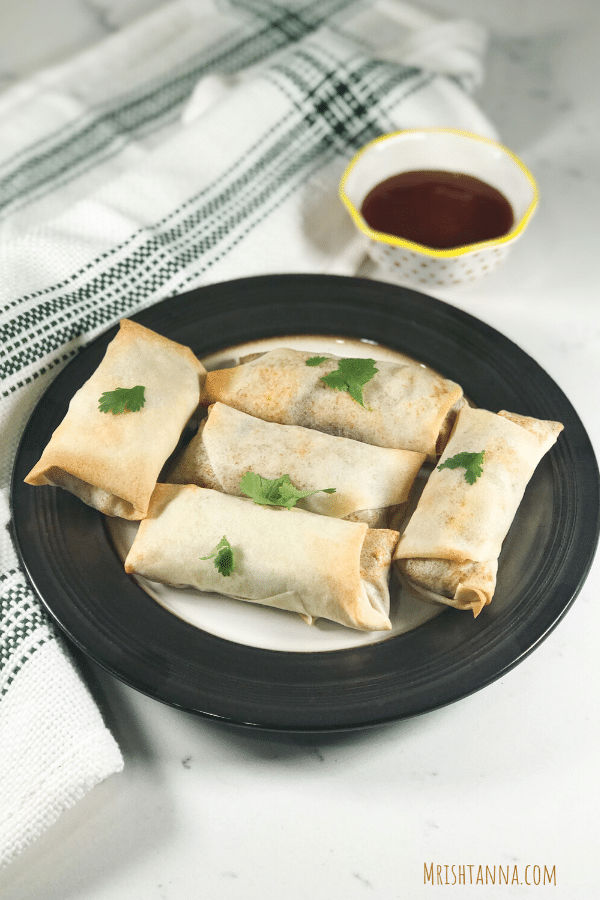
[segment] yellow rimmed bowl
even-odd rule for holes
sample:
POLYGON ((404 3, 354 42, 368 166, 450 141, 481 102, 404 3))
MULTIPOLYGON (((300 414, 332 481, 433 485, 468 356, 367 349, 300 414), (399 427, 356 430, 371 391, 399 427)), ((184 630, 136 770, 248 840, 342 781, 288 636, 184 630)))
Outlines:
POLYGON ((380 136, 361 148, 348 165, 339 184, 339 193, 357 228, 365 239, 367 252, 388 279, 424 290, 429 287, 444 287, 463 284, 490 273, 505 259, 511 247, 523 234, 538 204, 538 189, 532 174, 513 152, 494 140, 468 132, 449 128, 406 129, 380 136), (441 170, 473 176, 497 189, 510 202, 515 222, 506 234, 494 239, 449 249, 434 249, 371 228, 361 214, 361 207, 366 196, 374 187, 386 179, 403 172, 421 170, 441 170))

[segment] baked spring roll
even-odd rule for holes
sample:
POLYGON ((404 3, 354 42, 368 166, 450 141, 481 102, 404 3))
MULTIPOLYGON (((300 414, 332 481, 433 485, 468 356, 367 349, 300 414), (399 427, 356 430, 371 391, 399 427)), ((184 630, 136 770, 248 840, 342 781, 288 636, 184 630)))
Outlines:
POLYGON ((212 371, 207 374, 204 404, 220 401, 264 420, 290 425, 298 425, 380 446, 421 452, 432 456, 441 451, 457 409, 464 402, 461 386, 417 364, 404 364, 375 360, 377 371, 362 387, 364 406, 352 397, 348 391, 333 388, 321 380, 337 369, 341 358, 328 355, 319 365, 307 365, 307 361, 315 358, 315 353, 281 348, 260 355, 248 362, 232 368, 212 371))
POLYGON ((126 318, 120 322, 120 329, 108 346, 103 360, 89 379, 74 395, 64 418, 53 434, 40 459, 24 480, 31 485, 54 485, 70 491, 87 504, 108 515, 137 520, 144 517, 161 469, 176 446, 187 423, 198 406, 206 370, 189 348, 168 339, 126 318), (124 390, 137 392, 127 398, 116 393, 124 390))
POLYGON ((195 484, 239 496, 244 494, 239 484, 245 472, 252 471, 268 479, 276 479, 286 473, 295 487, 302 491, 320 491, 297 502, 298 506, 318 514, 364 521, 372 527, 383 525, 390 510, 406 501, 414 481, 426 457, 424 453, 375 446, 297 426, 267 422, 218 402, 210 408, 208 417, 200 425, 198 432, 181 452, 165 480, 174 483, 195 484), (335 494, 323 493, 321 489, 335 487, 335 494))
POLYGON ((151 500, 148 516, 142 521, 125 561, 125 572, 175 586, 187 586, 297 613, 311 624, 320 617, 361 631, 390 630, 388 579, 392 555, 398 536, 397 531, 369 529, 366 524, 319 516, 298 508, 286 509, 260 506, 249 500, 193 485, 157 484, 151 500), (222 575, 211 556, 224 537, 233 551, 234 565, 229 575, 222 575))
POLYGON ((527 485, 540 460, 556 441, 563 427, 560 423, 535 419, 503 411, 498 414, 465 406, 459 413, 452 433, 438 466, 433 470, 396 549, 395 563, 411 588, 424 598, 459 608, 471 610, 475 616, 492 600, 496 584, 498 557, 527 485), (469 460, 461 458, 466 465, 455 465, 458 454, 482 454, 480 474, 472 473, 467 479, 469 460))

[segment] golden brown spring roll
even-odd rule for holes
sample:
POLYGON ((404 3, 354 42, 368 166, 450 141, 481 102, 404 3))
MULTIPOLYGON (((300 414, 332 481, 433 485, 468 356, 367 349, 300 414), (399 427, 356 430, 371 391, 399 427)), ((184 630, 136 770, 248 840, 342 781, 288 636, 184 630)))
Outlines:
POLYGON ((162 467, 175 448, 188 421, 198 406, 206 371, 190 349, 166 338, 126 318, 120 322, 120 329, 108 346, 103 360, 89 379, 74 395, 64 419, 53 434, 40 459, 25 479, 31 485, 55 485, 70 491, 87 504, 108 515, 134 520, 144 518, 151 495, 162 467), (102 412, 99 408, 101 396, 119 389, 131 389, 138 386, 145 388, 143 406, 136 411, 102 412))
POLYGON ((459 413, 452 433, 440 461, 440 465, 462 453, 484 453, 481 473, 472 484, 467 481, 465 467, 434 469, 395 551, 395 563, 411 588, 426 599, 473 611, 475 617, 491 600, 495 590, 498 559, 504 541, 533 472, 544 455, 556 441, 563 427, 560 423, 535 419, 502 411, 498 414, 465 406, 459 413))
POLYGON ((147 518, 142 521, 125 562, 125 571, 157 582, 194 588, 298 613, 308 622, 323 618, 360 630, 371 631, 390 630, 388 580, 392 554, 398 538, 397 531, 368 529, 367 525, 314 514, 297 508, 287 509, 261 506, 246 498, 235 497, 193 485, 158 484, 153 494, 147 518), (235 563, 230 575, 222 575, 210 557, 224 536, 232 547, 235 563))
POLYGON ((308 366, 305 362, 316 354, 308 352, 282 348, 265 353, 240 366, 208 372, 204 404, 220 401, 264 420, 290 425, 298 425, 380 446, 422 452, 431 456, 440 451, 447 437, 457 409, 463 402, 462 387, 419 365, 375 361, 377 372, 363 387, 364 406, 360 405, 346 390, 335 390, 320 379, 337 369, 340 358, 328 355, 326 360, 317 366, 308 366))
POLYGON ((276 479, 285 473, 298 490, 319 492, 298 501, 297 506, 319 514, 363 521, 373 527, 383 525, 390 510, 406 501, 414 481, 425 459, 425 454, 376 446, 353 440, 334 436, 303 427, 267 422, 218 402, 210 408, 208 418, 202 422, 196 435, 181 452, 165 481, 194 484, 241 497, 240 481, 245 472, 252 471, 268 479, 276 479), (323 488, 335 488, 335 494, 322 493, 323 488))

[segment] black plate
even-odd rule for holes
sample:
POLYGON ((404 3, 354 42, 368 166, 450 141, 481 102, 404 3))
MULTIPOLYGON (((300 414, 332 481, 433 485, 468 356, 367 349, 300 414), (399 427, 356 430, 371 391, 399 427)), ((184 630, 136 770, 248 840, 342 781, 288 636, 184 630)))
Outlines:
POLYGON ((497 412, 501 409, 564 422, 565 431, 537 469, 503 550, 496 597, 478 618, 452 610, 409 633, 357 648, 307 653, 259 649, 225 640, 195 628, 166 611, 125 574, 105 532, 102 516, 62 490, 29 487, 22 482, 65 413, 70 398, 98 366, 116 327, 89 345, 55 379, 30 418, 17 455, 12 486, 12 513, 15 539, 27 574, 51 615, 79 648, 123 682, 168 704, 228 722, 277 730, 335 730, 359 727, 407 717, 449 704, 487 685, 516 665, 548 635, 575 599, 589 571, 598 539, 600 480, 591 443, 572 405, 551 378, 525 353, 498 332, 462 311, 420 293, 380 283, 332 276, 286 275, 244 279, 203 288, 162 302, 132 317, 142 324, 191 347, 201 358, 232 345, 270 337, 302 334, 367 338, 421 360, 461 384, 474 403, 497 412))

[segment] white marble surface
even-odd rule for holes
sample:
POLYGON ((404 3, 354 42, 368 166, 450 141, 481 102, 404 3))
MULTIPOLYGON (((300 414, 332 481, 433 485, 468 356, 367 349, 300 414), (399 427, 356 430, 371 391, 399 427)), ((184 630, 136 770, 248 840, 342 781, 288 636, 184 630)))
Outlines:
MULTIPOLYGON (((600 830, 598 636, 600 632, 600 567, 597 561, 577 601, 559 627, 518 667, 488 688, 448 708, 408 721, 358 733, 325 736, 267 734, 238 730, 195 718, 146 698, 95 669, 103 711, 125 754, 125 770, 96 788, 1 874, 1 900, 148 900, 305 898, 346 900, 468 896, 551 897, 590 900, 597 895, 600 872, 595 844, 600 830), (473 885, 478 867, 508 865, 525 880, 526 866, 555 869, 556 885, 473 885), (424 885, 424 863, 466 867, 466 884, 424 885)), ((596 387, 600 372, 598 225, 600 198, 599 8, 595 0, 509 0, 487 5, 478 0, 431 0, 427 8, 445 15, 472 17, 491 28, 486 80, 478 98, 505 141, 524 159, 538 179, 542 201, 533 223, 502 269, 485 281, 441 297, 492 324, 528 351, 563 388, 580 414, 596 447, 600 449, 600 425, 596 387)), ((0 7, 0 87, 88 45, 159 2, 147 0, 2 0, 0 7)))

